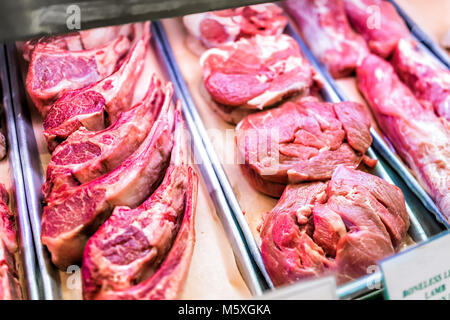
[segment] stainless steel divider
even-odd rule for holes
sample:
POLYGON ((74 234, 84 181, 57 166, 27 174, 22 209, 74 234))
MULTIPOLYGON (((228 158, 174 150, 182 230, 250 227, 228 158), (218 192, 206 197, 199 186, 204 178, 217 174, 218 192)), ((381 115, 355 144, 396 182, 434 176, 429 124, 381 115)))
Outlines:
POLYGON ((18 141, 18 135, 15 118, 15 112, 13 106, 13 102, 16 97, 12 93, 9 81, 8 68, 9 66, 6 59, 6 46, 0 43, 0 75, 2 86, 3 100, 6 123, 8 158, 13 181, 13 189, 17 210, 16 215, 18 223, 19 245, 20 245, 22 261, 19 263, 23 266, 23 271, 27 287, 25 289, 28 299, 37 300, 41 298, 40 281, 40 272, 36 265, 35 247, 33 241, 33 235, 30 222, 25 189, 27 181, 24 177, 21 160, 22 156, 18 141))
POLYGON ((7 49, 8 64, 10 71, 10 80, 14 113, 17 129, 18 144, 20 149, 20 154, 24 181, 26 181, 24 194, 26 198, 36 252, 37 264, 41 276, 42 298, 48 300, 60 299, 62 295, 59 289, 59 276, 55 268, 52 266, 49 253, 42 244, 40 238, 41 234, 40 230, 41 226, 42 198, 40 189, 44 179, 37 144, 32 125, 30 110, 27 102, 21 75, 18 50, 14 44, 8 44, 7 49))

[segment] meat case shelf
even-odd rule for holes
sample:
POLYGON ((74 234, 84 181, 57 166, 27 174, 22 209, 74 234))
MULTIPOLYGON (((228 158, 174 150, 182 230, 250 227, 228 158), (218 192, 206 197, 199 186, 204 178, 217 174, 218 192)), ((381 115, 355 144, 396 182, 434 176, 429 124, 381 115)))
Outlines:
MULTIPOLYGON (((182 89, 187 107, 192 114, 196 125, 200 133, 207 152, 235 218, 241 229, 254 260, 257 264, 260 274, 264 275, 271 290, 275 289, 265 270, 258 244, 246 219, 235 191, 238 187, 234 183, 234 189, 226 171, 219 160, 217 152, 207 133, 206 120, 202 117, 191 93, 192 87, 188 86, 179 64, 188 62, 177 60, 171 45, 171 41, 182 42, 179 38, 175 40, 170 38, 165 30, 165 22, 157 22, 158 35, 163 43, 175 77, 182 89)), ((426 240, 434 234, 440 233, 443 229, 429 213, 415 196, 397 176, 391 168, 370 148, 367 155, 379 161, 371 173, 399 186, 404 193, 407 204, 407 209, 411 224, 408 233, 414 242, 421 242, 426 240)), ((289 24, 285 32, 294 38, 298 43, 303 54, 314 68, 320 75, 324 81, 324 85, 321 94, 325 101, 336 102, 343 101, 343 97, 339 92, 327 71, 323 68, 294 29, 289 24)), ((337 290, 338 296, 342 299, 348 299, 361 298, 382 292, 381 290, 369 289, 367 283, 382 284, 382 277, 380 272, 376 272, 341 286, 337 290)), ((172 33, 179 29, 173 28, 172 33)), ((181 23, 177 21, 172 23, 181 23)))
MULTIPOLYGON (((8 187, 10 188, 12 195, 10 203, 11 210, 15 214, 17 223, 18 242, 20 250, 19 269, 19 277, 22 287, 24 298, 35 300, 39 299, 39 271, 36 264, 35 248, 33 242, 32 232, 29 219, 27 203, 25 195, 25 183, 22 170, 21 157, 16 129, 15 116, 13 108, 13 101, 15 97, 11 96, 10 85, 8 78, 8 67, 6 59, 6 47, 2 44, 0 47, 0 76, 2 100, 2 112, 1 127, 5 129, 7 145, 7 158, 1 161, 7 163, 10 176, 5 178, 9 178, 10 182, 8 187)), ((6 183, 3 179, 1 182, 6 183)))
MULTIPOLYGON (((31 118, 30 107, 32 107, 27 100, 20 67, 21 60, 16 45, 11 44, 7 46, 7 54, 9 61, 11 89, 15 119, 17 126, 18 145, 21 151, 21 158, 23 173, 23 179, 27 182, 22 193, 27 203, 37 256, 37 270, 41 275, 40 279, 36 279, 33 283, 39 283, 41 288, 39 298, 49 300, 60 299, 64 298, 64 285, 56 267, 52 264, 49 253, 41 242, 40 237, 42 206, 42 196, 41 189, 44 179, 41 160, 39 156, 39 150, 31 118)), ((191 135, 191 144, 195 158, 195 163, 203 178, 208 193, 213 203, 220 221, 233 251, 237 266, 248 288, 253 295, 261 294, 267 287, 264 277, 260 272, 236 220, 230 208, 210 162, 201 137, 191 113, 185 106, 187 103, 179 85, 174 79, 171 67, 154 25, 152 24, 151 46, 165 80, 172 80, 175 89, 174 100, 181 100, 183 105, 183 115, 191 135)))

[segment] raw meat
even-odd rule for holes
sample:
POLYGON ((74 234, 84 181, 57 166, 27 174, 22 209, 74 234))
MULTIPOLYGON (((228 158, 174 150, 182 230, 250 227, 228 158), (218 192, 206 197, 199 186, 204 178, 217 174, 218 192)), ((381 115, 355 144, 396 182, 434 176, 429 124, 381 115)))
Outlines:
POLYGON ((337 283, 341 284, 365 275, 369 272, 368 268, 377 264, 379 260, 393 254, 405 238, 409 225, 409 219, 407 214, 403 195, 400 189, 375 176, 360 171, 339 166, 328 183, 314 182, 295 185, 288 185, 279 201, 272 211, 265 215, 261 233, 261 250, 264 263, 271 278, 276 286, 285 285, 302 279, 337 272, 337 283))
POLYGON ((354 32, 347 19, 345 12, 343 0, 324 1, 322 0, 289 0, 284 2, 288 10, 295 19, 300 28, 302 34, 315 56, 325 65, 332 76, 336 78, 348 76, 354 72, 356 67, 369 52, 365 40, 358 34, 354 32))
POLYGON ((416 97, 421 103, 430 105, 435 111, 437 115, 444 118, 450 122, 450 71, 442 66, 435 60, 421 50, 415 42, 406 40, 400 40, 391 58, 391 62, 395 70, 403 82, 412 90, 416 97))
MULTIPOLYGON (((111 299, 120 298, 127 292, 150 276, 160 265, 167 255, 176 237, 183 218, 186 203, 194 200, 188 198, 193 196, 192 190, 196 188, 194 178, 195 174, 187 163, 187 149, 184 134, 184 128, 179 109, 176 115, 176 123, 175 140, 171 158, 171 164, 168 168, 162 183, 152 196, 134 210, 127 207, 116 207, 112 215, 88 242, 84 253, 82 270, 83 288, 83 295, 85 299, 111 299)), ((173 299, 179 290, 174 292, 160 293, 160 298, 173 299)), ((135 299, 141 299, 145 296, 130 294, 135 299)), ((153 296, 144 295, 148 298, 153 298, 153 296)), ((174 278, 180 276, 175 273, 174 278)))
POLYGON ((140 283, 127 289, 113 292, 111 291, 96 297, 97 299, 110 300, 171 300, 176 299, 181 291, 189 270, 190 263, 194 248, 195 240, 195 233, 194 224, 197 196, 197 177, 192 169, 193 168, 189 168, 188 187, 185 203, 184 215, 174 243, 169 253, 162 264, 154 274, 140 283))
POLYGON ((387 1, 381 0, 344 0, 346 12, 349 19, 354 28, 364 37, 371 51, 376 54, 384 58, 389 57, 395 48, 398 41, 402 38, 410 38, 410 33, 406 25, 403 20, 399 15, 393 5, 387 1))
POLYGON ((52 152, 57 145, 82 126, 91 131, 97 131, 105 128, 105 110, 107 113, 109 122, 114 123, 117 119, 120 113, 130 108, 135 86, 144 66, 144 58, 148 52, 150 35, 146 34, 143 38, 136 43, 119 69, 111 75, 96 83, 80 89, 66 91, 51 107, 43 123, 44 129, 44 135, 47 141, 49 151, 52 152))
MULTIPOLYGON (((118 167, 109 173, 82 185, 70 188, 52 197, 50 203, 43 209, 41 239, 43 244, 47 246, 52 256, 53 263, 61 269, 81 261, 83 250, 88 239, 103 223, 110 215, 115 206, 128 206, 134 209, 155 190, 161 179, 168 164, 173 142, 174 112, 169 95, 166 95, 166 100, 158 118, 149 134, 137 150, 118 167)), ((173 87, 171 82, 167 86, 173 87)), ((170 87, 170 92, 174 89, 170 87)))
POLYGON ((450 129, 449 122, 442 118, 437 117, 432 107, 420 104, 409 89, 400 80, 389 63, 374 55, 369 55, 357 70, 357 79, 359 88, 371 107, 381 129, 395 148, 397 152, 409 166, 425 189, 436 202, 444 214, 450 218, 450 129))
POLYGON ((116 70, 116 66, 121 58, 127 53, 130 47, 130 41, 126 38, 122 36, 102 47, 95 49, 80 51, 70 51, 43 44, 38 44, 34 50, 28 71, 26 82, 26 88, 32 100, 39 111, 45 117, 51 105, 64 90, 71 90, 81 88, 96 82, 110 75, 116 70))
POLYGON ((43 45, 50 47, 71 51, 75 51, 95 49, 104 46, 109 42, 115 40, 121 36, 123 36, 134 42, 140 39, 145 31, 150 29, 150 25, 149 21, 144 23, 136 23, 117 26, 113 26, 90 29, 64 35, 50 36, 46 36, 36 39, 32 39, 26 42, 22 46, 22 50, 23 56, 26 61, 30 61, 33 53, 37 45, 43 45))
POLYGON ((287 20, 283 13, 282 9, 273 4, 267 3, 242 7, 238 8, 188 15, 183 17, 184 24, 191 34, 200 40, 204 46, 208 48, 215 47, 228 42, 232 42, 243 37, 247 38, 256 35, 278 35, 282 33, 287 23, 287 20))
POLYGON ((26 61, 30 61, 33 53, 37 45, 44 45, 49 47, 72 51, 79 51, 84 49, 81 39, 78 32, 72 33, 63 35, 51 36, 45 36, 40 38, 34 39, 27 41, 23 44, 21 48, 23 57, 26 61))
POLYGON ((94 132, 87 130, 82 127, 56 148, 47 167, 46 181, 41 189, 45 200, 49 200, 52 192, 60 193, 62 190, 88 182, 116 168, 129 156, 136 150, 148 134, 161 108, 165 95, 170 99, 172 95, 171 91, 164 93, 161 89, 160 82, 154 75, 151 84, 146 95, 142 101, 129 110, 122 113, 116 122, 105 130, 94 132))
POLYGON ((356 168, 364 158, 364 154, 371 144, 372 140, 369 130, 370 123, 362 105, 351 102, 343 102, 334 104, 321 102, 313 98, 304 98, 296 102, 287 102, 277 108, 250 115, 240 122, 237 127, 237 146, 240 156, 239 163, 243 165, 245 175, 256 189, 263 193, 276 197, 280 196, 284 186, 289 183, 297 183, 305 181, 325 180, 330 178, 337 166, 341 164, 351 168, 356 168))
POLYGON ((4 185, 0 183, 0 300, 14 300, 21 299, 22 296, 17 267, 16 258, 19 249, 18 248, 14 216, 11 212, 8 207, 9 198, 8 193, 4 185))
POLYGON ((314 70, 302 56, 299 48, 295 40, 288 35, 268 36, 257 36, 250 39, 242 39, 231 44, 227 44, 207 51, 202 55, 200 62, 203 68, 203 79, 205 87, 214 100, 220 104, 230 107, 250 109, 262 109, 282 100, 285 96, 308 90, 314 83, 314 70))

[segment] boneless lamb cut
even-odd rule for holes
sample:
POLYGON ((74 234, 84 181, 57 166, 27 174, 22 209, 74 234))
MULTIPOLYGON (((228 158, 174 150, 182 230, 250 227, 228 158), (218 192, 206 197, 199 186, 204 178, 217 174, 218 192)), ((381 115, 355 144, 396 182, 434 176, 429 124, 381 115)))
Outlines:
POLYGON ((255 35, 278 35, 282 33, 287 23, 287 19, 283 14, 282 9, 275 5, 268 3, 223 10, 188 15, 183 17, 184 24, 191 34, 200 40, 205 47, 209 48, 218 46, 222 44, 235 41, 243 37, 251 37, 255 35))
MULTIPOLYGON (((238 159, 244 174, 249 181, 258 191, 279 198, 286 184, 329 179, 338 165, 343 165, 350 168, 357 168, 362 160, 366 160, 365 153, 371 144, 370 123, 363 106, 357 103, 351 102, 332 103, 320 102, 316 98, 307 97, 295 102, 287 102, 276 108, 250 115, 241 121, 236 128, 236 141, 240 158, 238 159)), ((365 161, 372 166, 372 161, 365 161)))
POLYGON ((378 261, 396 252, 404 240, 409 226, 409 218, 406 211, 404 198, 400 189, 377 177, 364 172, 339 166, 334 172, 329 182, 312 182, 287 186, 277 205, 264 218, 261 233, 261 251, 264 263, 273 283, 277 286, 293 283, 301 279, 336 273, 338 285, 368 274, 371 267, 377 265, 378 261))
POLYGON ((347 15, 352 25, 364 38, 367 42, 368 46, 372 52, 384 58, 389 57, 395 48, 400 39, 410 37, 410 33, 403 19, 400 17, 395 8, 389 1, 381 0, 344 0, 347 15))
POLYGON ((8 209, 9 195, 4 185, 0 183, 0 300, 13 300, 22 299, 21 287, 19 281, 19 277, 16 258, 19 249, 18 249, 15 218, 11 211, 8 209))
POLYGON ((400 81, 393 68, 389 63, 374 55, 369 55, 357 69, 357 79, 359 88, 370 105, 380 127, 401 157, 408 165, 424 188, 436 202, 446 217, 450 219, 450 130, 449 123, 443 118, 436 115, 432 106, 425 104, 420 104, 407 86, 400 81))
POLYGON ((403 39, 399 41, 391 59, 391 63, 401 79, 413 92, 419 101, 423 104, 429 104, 435 111, 437 115, 444 118, 450 122, 450 71, 442 66, 432 57, 423 52, 416 43, 411 40, 405 40, 403 39))
POLYGON ((308 92, 311 86, 313 86, 315 73, 308 61, 304 59, 295 40, 288 35, 268 36, 257 36, 250 39, 242 39, 236 42, 208 50, 201 57, 200 62, 203 68, 203 82, 206 89, 214 101, 231 109, 241 109, 260 110, 281 101, 286 96, 301 92, 308 92))
POLYGON ((197 181, 194 170, 187 163, 187 148, 185 144, 184 131, 180 110, 177 110, 176 119, 175 139, 171 157, 171 163, 160 186, 148 199, 135 209, 127 207, 116 207, 111 216, 91 238, 87 244, 84 252, 82 269, 83 295, 84 299, 173 299, 177 297, 185 278, 194 242, 194 230, 192 226, 194 221, 197 181), (175 240, 178 234, 184 240, 175 240))
POLYGON ((51 107, 43 123, 44 129, 44 135, 47 141, 48 148, 51 153, 57 145, 82 126, 91 131, 97 131, 105 128, 108 123, 114 123, 122 112, 130 108, 134 93, 135 86, 144 66, 144 59, 149 49, 149 39, 150 35, 146 34, 143 38, 139 40, 129 53, 118 70, 111 75, 98 82, 79 89, 64 91, 51 107))
MULTIPOLYGON (((140 204, 156 189, 168 165, 173 144, 174 114, 171 96, 166 95, 165 101, 159 116, 148 135, 136 151, 114 170, 102 176, 84 184, 68 188, 60 193, 52 196, 42 215, 41 240, 51 253, 53 264, 62 269, 81 261, 84 248, 88 239, 110 215, 115 206, 127 206, 134 208, 140 204)), ((172 87, 171 82, 167 86, 172 87)))
POLYGON ((53 193, 57 194, 65 189, 88 182, 116 168, 129 156, 136 150, 148 134, 154 121, 158 115, 166 96, 170 100, 172 94, 170 86, 165 94, 158 79, 154 75, 150 86, 143 100, 128 110, 122 113, 114 124, 104 130, 93 132, 81 127, 54 150, 47 168, 46 179, 42 189, 44 199, 48 201, 53 193))
POLYGON ((128 38, 122 36, 97 49, 77 51, 70 51, 42 44, 38 44, 33 53, 28 70, 26 82, 26 88, 33 102, 44 118, 55 99, 65 90, 78 89, 99 81, 113 73, 120 59, 128 52, 130 45, 128 38))
POLYGON ((369 52, 365 40, 351 28, 346 15, 343 0, 324 1, 318 0, 289 0, 284 2, 287 10, 293 16, 299 27, 302 34, 312 51, 327 68, 331 75, 336 78, 348 76, 354 72, 356 67, 369 52))

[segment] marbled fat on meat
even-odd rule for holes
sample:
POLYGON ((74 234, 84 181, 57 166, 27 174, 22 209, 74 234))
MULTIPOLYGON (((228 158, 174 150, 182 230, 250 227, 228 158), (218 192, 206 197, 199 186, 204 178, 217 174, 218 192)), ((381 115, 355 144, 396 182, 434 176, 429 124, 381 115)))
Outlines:
POLYGON ((132 208, 136 207, 152 193, 158 185, 168 164, 173 143, 174 117, 174 111, 170 99, 166 99, 165 103, 159 115, 150 132, 136 151, 114 170, 87 183, 69 188, 52 197, 43 211, 41 233, 41 240, 51 253, 53 263, 58 267, 63 269, 70 265, 81 261, 84 248, 88 239, 103 223, 110 215, 115 206, 128 206, 132 208))
POLYGON ((143 100, 127 111, 123 112, 114 124, 102 131, 92 132, 82 127, 56 148, 47 167, 46 180, 42 188, 44 199, 48 201, 53 193, 57 194, 68 188, 88 182, 114 169, 136 150, 148 134, 165 100, 170 100, 172 96, 172 86, 167 86, 165 93, 161 88, 160 82, 154 75, 146 95, 143 100))
POLYGON ((50 109, 43 123, 44 129, 44 135, 47 141, 49 151, 52 152, 58 144, 62 142, 71 134, 77 130, 82 126, 91 131, 97 131, 105 128, 106 124, 105 117, 106 112, 109 123, 114 123, 122 112, 130 108, 137 80, 143 69, 144 63, 144 59, 149 49, 149 41, 150 35, 148 31, 136 44, 131 50, 118 70, 109 76, 98 82, 82 88, 64 92, 59 99, 57 99, 50 109))
POLYGON ((43 44, 38 44, 33 53, 28 70, 26 82, 27 91, 36 107, 40 111, 41 115, 45 117, 52 104, 63 91, 68 90, 78 89, 94 83, 112 74, 115 70, 120 60, 128 51, 130 47, 130 41, 124 37, 120 37, 112 41, 101 48, 81 51, 70 51, 43 44))
MULTIPOLYGON (((83 280, 83 295, 85 299, 141 299, 145 298, 172 299, 177 296, 183 282, 182 274, 186 272, 179 269, 170 282, 171 290, 167 291, 164 287, 156 292, 157 296, 145 292, 149 289, 149 282, 154 282, 161 286, 162 279, 158 275, 158 268, 167 269, 165 265, 160 264, 165 260, 170 259, 170 250, 178 250, 175 242, 175 249, 171 248, 179 232, 183 233, 183 218, 193 219, 192 213, 196 210, 190 205, 194 200, 194 190, 197 184, 195 174, 188 164, 186 142, 184 136, 184 127, 181 117, 181 113, 178 109, 176 116, 175 140, 171 158, 171 164, 167 170, 163 181, 156 191, 143 203, 138 207, 134 209, 127 207, 117 207, 110 217, 88 242, 84 253, 82 270, 83 280)), ((189 263, 185 260, 179 268, 188 269, 189 263)), ((186 244, 188 252, 193 243, 193 238, 186 244)), ((165 271, 170 274, 171 270, 165 271)))

